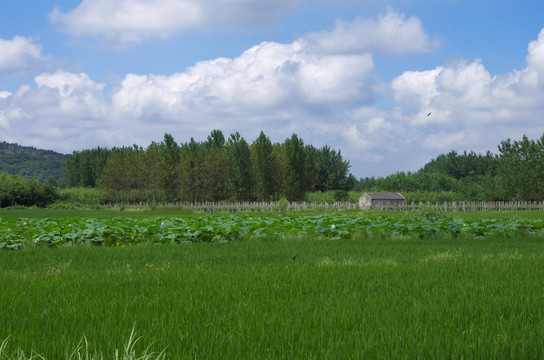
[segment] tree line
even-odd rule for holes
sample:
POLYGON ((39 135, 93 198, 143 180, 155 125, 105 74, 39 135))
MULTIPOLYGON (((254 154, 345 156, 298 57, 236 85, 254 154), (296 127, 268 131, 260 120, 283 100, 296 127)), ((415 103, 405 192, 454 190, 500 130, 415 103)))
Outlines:
POLYGON ((503 140, 498 146, 498 154, 494 154, 489 151, 484 154, 478 154, 466 151, 459 153, 452 151, 447 154, 443 154, 432 160, 417 172, 399 172, 382 178, 368 177, 360 179, 356 190, 365 191, 383 190, 381 191, 432 192, 438 195, 437 201, 465 200, 472 201, 508 201, 512 200, 531 201, 539 201, 544 200, 544 133, 540 139, 532 140, 524 135, 521 140, 503 140))
POLYGON ((67 160, 66 173, 68 186, 95 187, 104 191, 110 201, 153 201, 162 202, 185 201, 194 202, 217 201, 272 201, 284 197, 291 201, 300 201, 308 198, 308 193, 313 192, 312 200, 320 197, 313 195, 334 190, 334 200, 346 200, 348 191, 365 192, 390 191, 408 193, 416 200, 445 201, 481 201, 544 200, 544 133, 540 139, 532 140, 525 136, 520 140, 505 139, 498 146, 498 154, 450 151, 431 160, 416 172, 397 172, 385 177, 366 177, 358 179, 349 173, 350 163, 342 158, 341 152, 326 146, 319 148, 306 144, 295 134, 281 143, 273 143, 263 132, 250 144, 237 132, 226 138, 220 130, 213 130, 205 141, 197 142, 192 138, 188 143, 177 144, 171 134, 165 134, 162 142, 153 142, 146 148, 139 146, 112 148, 98 148, 74 152, 67 160))
POLYGON ((284 197, 291 201, 303 201, 307 192, 338 190, 348 191, 354 188, 357 180, 349 171, 349 161, 344 160, 340 152, 325 146, 318 149, 311 145, 305 145, 302 139, 295 134, 281 143, 274 143, 262 132, 250 145, 237 131, 226 138, 221 130, 213 130, 205 141, 198 142, 191 138, 189 142, 178 144, 171 134, 165 134, 162 142, 153 142, 145 148, 135 145, 131 147, 97 148, 74 152, 66 161, 66 174, 68 186, 77 187, 96 187, 105 191, 110 201, 150 201, 163 202, 186 201, 192 202, 219 201, 271 201, 284 197))

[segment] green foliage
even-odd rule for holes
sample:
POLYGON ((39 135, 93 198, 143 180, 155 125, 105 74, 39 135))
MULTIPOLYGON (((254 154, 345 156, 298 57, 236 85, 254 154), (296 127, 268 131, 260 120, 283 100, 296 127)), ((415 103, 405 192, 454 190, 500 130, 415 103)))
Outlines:
POLYGON ((290 201, 299 201, 303 200, 307 189, 307 179, 305 170, 307 157, 304 148, 303 140, 299 138, 295 133, 290 138, 286 139, 284 144, 286 153, 287 164, 286 173, 286 179, 284 191, 286 198, 290 201))
POLYGON ((57 191, 54 187, 40 183, 36 180, 30 179, 25 179, 21 177, 4 173, 0 173, 0 208, 15 206, 35 206, 44 207, 52 203, 58 199, 58 195, 57 191))
POLYGON ((335 203, 334 192, 330 191, 326 192, 318 191, 315 192, 307 193, 306 198, 307 201, 311 203, 335 203))
POLYGON ((252 151, 255 179, 256 177, 256 192, 257 198, 267 201, 274 197, 275 193, 274 184, 274 166, 272 154, 273 150, 272 144, 269 138, 261 130, 259 137, 254 142, 251 147, 252 151))
POLYGON ((319 150, 314 149, 312 146, 308 146, 307 150, 311 157, 313 157, 316 165, 317 177, 315 187, 316 190, 324 192, 334 190, 341 190, 345 191, 351 189, 345 185, 347 185, 347 181, 349 174, 350 161, 344 161, 339 150, 337 153, 334 149, 333 151, 327 144, 319 150))
POLYGON ((42 150, 31 147, 24 146, 4 142, 0 142, 0 173, 4 172, 9 174, 35 179, 41 182, 45 182, 49 178, 59 179, 64 177, 63 169, 66 163, 68 155, 62 154, 49 150, 42 150))
POLYGON ((275 208, 276 206, 276 210, 283 212, 287 211, 288 205, 289 205, 289 201, 284 197, 281 197, 276 203, 275 208))
POLYGON ((236 200, 241 201, 271 201, 283 196, 293 201, 303 201, 306 192, 316 188, 346 191, 356 183, 355 177, 348 174, 349 163, 343 160, 340 151, 331 150, 327 145, 319 150, 309 146, 305 147, 303 141, 295 134, 283 144, 273 143, 262 131, 251 147, 238 132, 231 134, 227 142, 221 130, 213 130, 205 142, 198 142, 193 138, 187 143, 178 145, 170 134, 165 134, 162 143, 152 143, 145 149, 139 146, 108 149, 99 148, 74 152, 67 161, 68 186, 73 187, 98 187, 106 193, 108 202, 173 202, 180 201, 199 202, 236 200))
POLYGON ((432 221, 435 221, 448 218, 452 218, 443 207, 423 204, 418 204, 413 212, 409 213, 412 217, 420 219, 424 219, 432 221))
POLYGON ((428 202, 433 204, 438 203, 457 201, 461 201, 465 198, 460 198, 456 192, 450 191, 438 191, 434 192, 428 191, 412 191, 410 192, 403 192, 402 194, 405 198, 407 204, 413 203, 417 203, 421 202, 426 203, 428 202))
POLYGON ((101 174, 98 184, 99 189, 103 190, 107 195, 108 200, 112 202, 137 202, 153 200, 162 195, 159 192, 159 178, 160 174, 156 166, 159 164, 156 144, 152 144, 147 151, 142 148, 135 145, 133 147, 115 148, 109 156, 101 174))
MULTIPOLYGON (((151 168, 157 172, 160 183, 156 185, 165 192, 165 198, 171 201, 175 201, 180 198, 181 182, 181 176, 180 163, 181 155, 180 148, 173 138, 171 134, 165 134, 163 142, 158 147, 158 169, 151 168)), ((140 171, 144 171, 155 164, 147 162, 140 171)))
POLYGON ((524 135, 521 141, 512 141, 508 139, 499 145, 500 156, 498 170, 502 187, 503 196, 508 196, 515 200, 543 200, 544 198, 544 166, 544 133, 538 141, 530 140, 524 135))
POLYGON ((374 191, 379 190, 418 194, 419 199, 407 199, 407 201, 425 201, 420 195, 426 193, 452 193, 451 200, 469 201, 540 201, 544 200, 544 142, 544 135, 539 139, 531 141, 525 134, 521 140, 505 140, 498 146, 499 156, 493 154, 489 151, 484 154, 463 151, 462 155, 452 151, 446 155, 440 155, 426 164, 422 169, 414 173, 399 172, 383 178, 362 178, 355 187, 362 191, 374 191))
POLYGON ((440 173, 454 178, 458 180, 466 177, 490 174, 494 174, 498 163, 498 157, 489 151, 484 154, 477 154, 471 151, 471 152, 464 151, 461 155, 456 152, 452 150, 452 151, 445 155, 440 155, 426 164, 421 170, 428 173, 440 173))
MULTIPOLYGON (((515 221, 486 219, 470 221, 450 219, 440 208, 420 206, 413 215, 403 219, 383 216, 371 217, 361 217, 347 214, 293 215, 280 214, 267 216, 237 215, 207 215, 190 217, 120 218, 99 219, 95 218, 84 218, 32 219, 26 218, 0 219, 0 248, 13 249, 24 247, 46 246, 55 247, 67 244, 102 245, 120 246, 147 243, 223 242, 246 238, 265 238, 271 236, 309 236, 335 239, 348 238, 361 233, 373 236, 387 237, 392 236, 407 236, 430 237, 440 234, 457 236, 460 232, 466 235, 481 236, 495 234, 517 233, 522 226, 527 234, 544 232, 544 220, 529 220, 519 219, 515 221)), ((278 210, 285 212, 288 202, 283 197, 276 205, 278 210)))
MULTIPOLYGON (((262 131, 251 147, 239 133, 232 134, 226 143, 221 130, 213 130, 205 142, 197 142, 193 138, 187 143, 178 145, 170 134, 166 134, 161 144, 153 143, 145 149, 138 146, 108 150, 100 148, 73 153, 67 161, 68 186, 99 186, 108 193, 108 201, 150 201, 173 202, 180 200, 194 202, 237 200, 242 201, 269 201, 284 196, 291 201, 303 201, 309 192, 347 191, 349 200, 355 201, 348 191, 398 192, 415 194, 407 201, 485 201, 508 200, 542 200, 544 186, 541 180, 544 176, 544 137, 537 141, 529 140, 525 135, 521 141, 504 140, 499 147, 501 155, 497 156, 488 151, 484 154, 452 151, 433 159, 417 172, 398 172, 382 178, 369 177, 358 180, 348 172, 350 164, 342 158, 341 153, 326 145, 319 149, 305 143, 295 133, 282 144, 271 142, 262 131)), ((346 194, 338 192, 336 197, 325 202, 344 201, 346 194)))
MULTIPOLYGON (((136 345, 141 339, 141 337, 136 338, 134 326, 126 343, 121 350, 117 348, 112 352, 111 359, 120 360, 162 360, 166 358, 165 351, 159 353, 151 352, 149 346, 144 349, 141 355, 135 350, 136 345)), ((104 360, 104 354, 91 350, 91 345, 84 334, 82 338, 79 342, 73 349, 66 349, 65 354, 65 360, 104 360)), ((10 356, 7 351, 9 337, 0 344, 0 360, 48 360, 34 351, 27 357, 23 349, 18 349, 16 353, 10 356)))
POLYGON ((103 169, 105 167, 110 156, 115 150, 110 151, 104 148, 99 147, 94 149, 79 151, 74 151, 68 158, 66 163, 67 181, 67 185, 70 187, 93 187, 97 185, 103 169))
POLYGON ((78 206, 96 206, 104 203, 107 198, 107 194, 103 191, 97 188, 73 188, 68 188, 59 190, 59 201, 68 204, 78 206))
POLYGON ((205 181, 206 179, 203 166, 202 165, 205 161, 205 147, 191 138, 189 142, 181 146, 181 173, 182 199, 186 201, 195 202, 201 202, 206 200, 205 181))
POLYGON ((229 176, 231 187, 231 193, 234 199, 244 201, 248 201, 252 199, 252 194, 254 178, 251 160, 251 155, 248 143, 245 140, 238 132, 230 135, 227 145, 228 160, 229 168, 229 176))

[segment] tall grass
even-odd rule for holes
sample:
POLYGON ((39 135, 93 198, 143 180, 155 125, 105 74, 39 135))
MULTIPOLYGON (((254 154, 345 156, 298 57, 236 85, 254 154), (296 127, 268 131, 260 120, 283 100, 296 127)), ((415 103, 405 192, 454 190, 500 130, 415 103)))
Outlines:
MULTIPOLYGON (((138 355, 134 348, 135 344, 141 339, 135 337, 135 332, 133 328, 125 346, 121 350, 117 349, 108 357, 106 357, 102 354, 94 352, 90 349, 90 345, 86 337, 84 336, 76 347, 71 352, 67 352, 65 359, 70 360, 102 360, 106 359, 121 360, 161 360, 165 359, 165 351, 158 353, 150 352, 148 346, 144 351, 142 355, 138 355)), ((8 354, 6 350, 7 344, 9 337, 0 344, 0 360, 29 360, 38 359, 42 360, 47 359, 33 351, 27 356, 24 351, 20 349, 12 354, 8 354)))
POLYGON ((142 339, 131 347, 135 354, 145 354, 147 344, 152 344, 148 352, 165 350, 165 358, 247 359, 266 358, 543 358, 544 304, 542 293, 544 282, 544 245, 541 238, 516 236, 509 238, 464 239, 362 238, 335 241, 310 239, 252 240, 217 243, 106 248, 78 247, 0 252, 0 339, 10 339, 4 345, 4 354, 33 353, 48 359, 65 359, 80 345, 82 334, 93 342, 88 349, 90 354, 113 354, 126 340, 133 326, 142 339))

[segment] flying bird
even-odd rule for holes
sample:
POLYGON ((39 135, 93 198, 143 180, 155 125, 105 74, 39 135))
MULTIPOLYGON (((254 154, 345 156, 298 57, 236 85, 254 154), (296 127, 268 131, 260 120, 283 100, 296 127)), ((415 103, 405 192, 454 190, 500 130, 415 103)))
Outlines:
POLYGON ((431 115, 431 113, 430 111, 427 115, 427 117, 431 115))

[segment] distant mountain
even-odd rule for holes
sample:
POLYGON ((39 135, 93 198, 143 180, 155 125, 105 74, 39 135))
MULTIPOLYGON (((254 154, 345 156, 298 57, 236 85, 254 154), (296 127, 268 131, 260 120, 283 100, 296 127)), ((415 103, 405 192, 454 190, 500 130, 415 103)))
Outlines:
POLYGON ((11 174, 34 179, 44 182, 50 177, 58 179, 64 177, 63 169, 69 155, 63 154, 50 150, 43 150, 21 145, 4 142, 0 142, 0 172, 5 172, 11 174))

